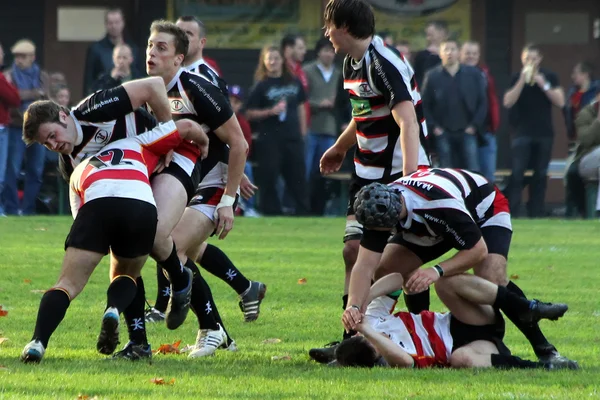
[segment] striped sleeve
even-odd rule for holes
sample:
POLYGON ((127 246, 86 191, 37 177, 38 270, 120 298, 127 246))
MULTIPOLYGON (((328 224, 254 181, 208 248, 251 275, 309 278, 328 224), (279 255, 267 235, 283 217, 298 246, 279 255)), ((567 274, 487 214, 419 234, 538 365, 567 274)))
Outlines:
POLYGON ((408 64, 407 64, 394 54, 388 48, 384 48, 379 52, 374 50, 371 55, 372 61, 371 65, 373 80, 377 89, 381 92, 384 97, 389 108, 392 109, 396 104, 406 101, 413 101, 411 94, 411 81, 413 73, 408 64))

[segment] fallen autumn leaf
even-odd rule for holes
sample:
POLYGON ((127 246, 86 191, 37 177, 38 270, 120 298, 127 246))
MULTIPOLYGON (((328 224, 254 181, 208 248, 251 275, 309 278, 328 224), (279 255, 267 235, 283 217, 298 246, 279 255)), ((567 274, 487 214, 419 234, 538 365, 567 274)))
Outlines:
POLYGON ((272 339, 267 339, 262 342, 264 344, 274 344, 279 343, 283 340, 276 338, 270 338, 272 339))
POLYGON ((5 337, 0 337, 0 345, 1 345, 5 342, 9 341, 9 339, 5 337))
POLYGON ((2 305, 0 305, 0 317, 6 316, 8 313, 8 311, 7 310, 3 310, 2 305))
POLYGON ((519 279, 519 275, 515 274, 514 274, 510 276, 510 279, 515 280, 519 279))
POLYGON ((173 385, 175 382, 175 378, 174 378, 169 381, 165 381, 165 379, 163 378, 153 378, 149 381, 152 383, 158 385, 173 385))
POLYGON ((298 280, 298 284, 302 285, 307 283, 307 279, 305 278, 301 278, 298 280))
POLYGON ((168 354, 172 353, 179 354, 180 352, 179 347, 181 343, 181 340, 178 341, 172 344, 161 344, 158 349, 153 352, 156 354, 168 354))

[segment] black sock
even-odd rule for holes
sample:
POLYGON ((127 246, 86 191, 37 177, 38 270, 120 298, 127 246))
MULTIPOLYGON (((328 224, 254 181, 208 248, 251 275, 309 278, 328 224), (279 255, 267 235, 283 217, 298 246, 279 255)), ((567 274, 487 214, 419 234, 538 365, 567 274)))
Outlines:
POLYGON ((210 288, 200 273, 199 269, 192 260, 188 259, 185 265, 193 271, 194 275, 192 286, 191 307, 192 310, 196 315, 198 319, 200 329, 206 329, 217 330, 219 321, 217 321, 217 317, 218 313, 215 313, 216 308, 210 288))
POLYGON ((530 308, 531 302, 524 297, 520 296, 515 293, 510 291, 507 287, 499 286, 498 287, 497 295, 493 307, 499 308, 501 310, 508 316, 513 315, 517 316, 521 313, 525 312, 530 308))
MULTIPOLYGON (((349 331, 351 332, 346 332, 346 330, 344 328, 342 337, 344 341, 345 340, 350 338, 354 336, 357 332, 353 330, 349 331)), ((343 306, 342 309, 345 310, 346 310, 348 301, 348 294, 344 294, 342 297, 343 302, 343 306)))
POLYGON ((171 289, 169 280, 166 277, 161 266, 157 263, 157 280, 158 284, 157 291, 157 297, 154 306, 155 309, 163 313, 165 313, 168 303, 170 297, 170 293, 171 289))
POLYGON ((510 355, 491 354, 491 362, 493 367, 497 369, 511 369, 515 368, 524 369, 528 369, 545 368, 545 365, 541 363, 522 359, 518 357, 510 355))
POLYGON ((413 314, 418 314, 423 311, 428 311, 430 306, 430 288, 420 293, 412 294, 408 295, 404 291, 404 300, 408 311, 413 314))
POLYGON ((215 246, 208 243, 199 264, 206 270, 228 284, 240 295, 244 293, 250 286, 250 281, 239 271, 228 257, 222 250, 215 246))
POLYGON ((188 275, 184 272, 183 267, 177 255, 177 250, 175 244, 173 244, 172 252, 166 260, 159 262, 163 269, 167 272, 169 281, 170 281, 174 290, 178 292, 186 288, 188 284, 188 275))
POLYGON ((107 308, 114 307, 118 310, 119 314, 125 310, 133 300, 136 295, 137 289, 134 279, 126 275, 122 275, 115 277, 109 286, 107 292, 107 308))
POLYGON ((127 325, 130 341, 136 344, 147 344, 147 338, 145 326, 144 305, 145 307, 145 292, 144 283, 141 277, 137 277, 136 282, 137 288, 135 296, 123 313, 127 325))
MULTIPOLYGON (((513 314, 509 315, 505 310, 505 314, 511 321, 523 334, 528 340, 533 348, 536 355, 540 357, 557 352, 556 348, 548 341, 542 332, 537 323, 533 325, 527 324, 523 324, 516 315, 513 314)), ((525 294, 514 282, 510 281, 506 287, 511 292, 523 298, 526 298, 525 294)))
POLYGON ((32 340, 40 340, 44 347, 47 348, 49 339, 63 319, 70 304, 69 296, 63 290, 57 289, 50 289, 42 297, 38 312, 35 329, 32 340))

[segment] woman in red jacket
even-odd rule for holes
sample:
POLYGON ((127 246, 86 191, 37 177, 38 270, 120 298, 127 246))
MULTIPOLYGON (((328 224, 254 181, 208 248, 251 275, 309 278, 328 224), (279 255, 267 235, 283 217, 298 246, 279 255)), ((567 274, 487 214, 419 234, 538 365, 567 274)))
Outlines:
MULTIPOLYGON (((1 199, 1 195, 3 190, 7 164, 8 154, 8 132, 7 127, 9 123, 9 108, 15 108, 21 106, 21 100, 17 88, 10 83, 2 72, 0 72, 0 217, 5 216, 4 209, 1 199)), ((4 59, 4 54, 1 44, 0 46, 0 65, 3 65, 4 59)))

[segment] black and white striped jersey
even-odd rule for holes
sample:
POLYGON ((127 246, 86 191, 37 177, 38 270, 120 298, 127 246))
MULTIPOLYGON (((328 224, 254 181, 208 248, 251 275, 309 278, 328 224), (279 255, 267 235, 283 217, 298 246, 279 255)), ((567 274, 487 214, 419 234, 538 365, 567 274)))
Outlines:
POLYGON ((403 239, 418 245, 431 246, 445 240, 450 241, 456 250, 471 249, 482 238, 481 227, 497 226, 512 230, 508 201, 496 187, 480 175, 466 170, 445 168, 446 169, 431 168, 418 171, 408 176, 402 177, 389 185, 402 193, 408 214, 406 220, 399 222, 398 231, 403 233, 403 239))
POLYGON ((201 58, 193 63, 185 67, 185 69, 191 72, 195 73, 204 77, 209 81, 219 88, 226 97, 230 96, 229 95, 228 87, 226 81, 220 77, 218 73, 213 69, 201 58))
POLYGON ((352 108, 352 115, 357 127, 357 147, 354 160, 357 176, 364 179, 390 182, 402 175, 403 161, 400 139, 400 128, 393 117, 391 111, 396 104, 406 101, 413 103, 420 128, 420 143, 418 161, 419 166, 429 166, 430 162, 426 146, 427 131, 421 98, 415 81, 412 67, 402 56, 398 56, 385 46, 381 38, 375 35, 362 60, 356 62, 349 55, 345 57, 343 69, 344 88, 348 91, 352 108))
POLYGON ((155 127, 157 123, 153 116, 144 109, 140 108, 134 111, 129 97, 126 91, 122 86, 99 91, 88 96, 77 105, 73 107, 70 114, 74 121, 77 135, 74 149, 70 155, 61 154, 59 158, 59 168, 63 177, 68 180, 75 167, 83 160, 95 154, 108 144, 118 140, 138 135, 155 127))
MULTIPOLYGON (((218 87, 202 75, 193 73, 181 68, 173 79, 167 86, 167 91, 171 107, 172 116, 176 120, 186 118, 191 119, 202 125, 210 140, 208 156, 205 160, 200 161, 197 147, 189 142, 183 142, 186 146, 183 151, 176 150, 173 160, 190 174, 196 162, 201 162, 201 180, 205 180, 206 176, 214 169, 226 169, 229 153, 227 145, 221 141, 213 131, 225 123, 234 115, 228 100, 218 87)), ((226 175, 217 179, 226 179, 226 175)))

